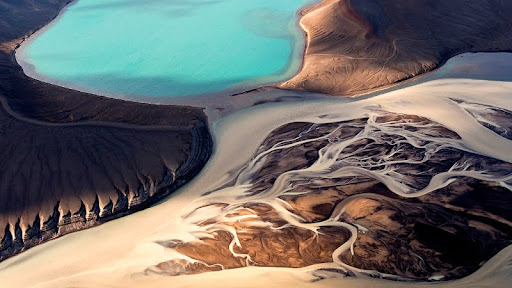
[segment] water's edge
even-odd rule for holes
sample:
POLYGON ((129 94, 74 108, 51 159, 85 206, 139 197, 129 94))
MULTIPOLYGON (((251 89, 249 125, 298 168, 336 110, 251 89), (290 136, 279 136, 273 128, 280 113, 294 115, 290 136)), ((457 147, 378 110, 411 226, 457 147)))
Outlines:
POLYGON ((57 15, 44 25, 25 37, 16 47, 12 54, 16 62, 22 69, 25 75, 36 80, 61 87, 85 93, 117 99, 152 104, 177 104, 195 102, 196 99, 201 102, 208 98, 228 96, 234 96, 248 93, 252 91, 264 88, 273 88, 281 90, 275 86, 290 79, 302 70, 305 50, 306 52, 307 38, 306 32, 299 23, 302 11, 321 2, 323 0, 310 0, 297 8, 294 17, 294 30, 293 39, 289 41, 294 44, 286 66, 281 70, 273 74, 246 80, 233 85, 223 90, 204 94, 186 95, 174 97, 161 96, 127 95, 106 92, 99 89, 95 89, 91 87, 80 87, 82 86, 50 78, 38 73, 33 65, 24 60, 26 57, 27 47, 41 35, 58 23, 69 8, 76 4, 79 0, 71 0, 61 9, 57 15))

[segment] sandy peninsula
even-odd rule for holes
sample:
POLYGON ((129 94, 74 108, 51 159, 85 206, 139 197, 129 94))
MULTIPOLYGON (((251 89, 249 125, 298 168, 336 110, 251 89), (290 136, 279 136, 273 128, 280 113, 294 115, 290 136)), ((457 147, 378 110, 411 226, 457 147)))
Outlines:
POLYGON ((512 40, 509 33, 512 26, 512 6, 506 1, 495 0, 489 1, 467 0, 442 1, 376 0, 325 0, 317 5, 304 10, 300 24, 307 34, 307 43, 302 70, 294 77, 278 86, 279 88, 321 92, 336 95, 351 96, 385 88, 440 67, 445 61, 454 56, 465 52, 500 51, 512 51, 512 40))

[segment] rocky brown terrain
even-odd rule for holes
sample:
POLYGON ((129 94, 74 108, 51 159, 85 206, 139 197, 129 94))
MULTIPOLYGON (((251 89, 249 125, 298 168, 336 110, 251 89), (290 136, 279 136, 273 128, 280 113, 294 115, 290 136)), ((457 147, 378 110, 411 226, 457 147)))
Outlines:
MULTIPOLYGON (((205 195, 216 213, 201 212, 206 206, 199 207, 190 217, 206 216, 196 224, 206 233, 196 241, 187 242, 169 239, 158 244, 192 258, 194 262, 175 260, 159 263, 145 270, 146 274, 180 275, 251 266, 280 267, 304 267, 316 264, 333 262, 340 264, 338 273, 350 277, 354 271, 385 278, 403 280, 455 279, 470 275, 497 253, 512 243, 512 214, 509 207, 512 197, 509 190, 492 177, 511 178, 512 164, 449 147, 461 139, 458 134, 426 118, 412 115, 386 113, 377 117, 356 119, 350 121, 318 124, 306 123, 291 123, 274 130, 259 148, 251 162, 240 173, 236 181, 249 189, 234 200, 223 196, 228 190, 221 190, 205 195), (450 173, 458 174, 444 184, 437 181, 450 173), (352 241, 351 249, 341 247, 352 241), (427 193, 415 194, 426 189, 433 189, 427 193), (397 188, 406 191, 403 196, 397 188)), ((489 115, 479 119, 496 119, 498 115, 510 119, 512 112, 504 110, 493 112, 489 111, 489 115)), ((509 122, 503 118, 493 123, 501 127, 509 122)))

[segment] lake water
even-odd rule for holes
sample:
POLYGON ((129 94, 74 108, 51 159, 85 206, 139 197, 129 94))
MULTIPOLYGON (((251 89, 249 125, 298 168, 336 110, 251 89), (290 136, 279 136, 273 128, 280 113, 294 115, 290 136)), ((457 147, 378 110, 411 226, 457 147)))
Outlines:
POLYGON ((17 58, 26 73, 33 78, 78 90, 125 98, 136 96, 153 97, 173 97, 217 93, 240 92, 260 85, 274 83, 291 77, 299 68, 304 36, 298 25, 298 10, 314 0, 85 0, 78 0, 64 10, 57 20, 42 30, 18 51, 17 58))

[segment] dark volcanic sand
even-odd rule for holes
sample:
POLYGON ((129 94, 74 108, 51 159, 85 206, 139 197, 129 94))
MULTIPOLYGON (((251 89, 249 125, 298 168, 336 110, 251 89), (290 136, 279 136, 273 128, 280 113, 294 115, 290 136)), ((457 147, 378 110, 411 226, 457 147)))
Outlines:
POLYGON ((0 109, 0 261, 49 239, 68 233, 96 225, 108 220, 142 209, 169 194, 188 181, 199 172, 211 154, 212 141, 208 129, 207 119, 202 109, 190 107, 142 104, 117 100, 79 92, 43 83, 25 76, 14 58, 14 48, 21 40, 53 19, 69 0, 42 1, 0 1, 0 99, 3 104, 0 109))

